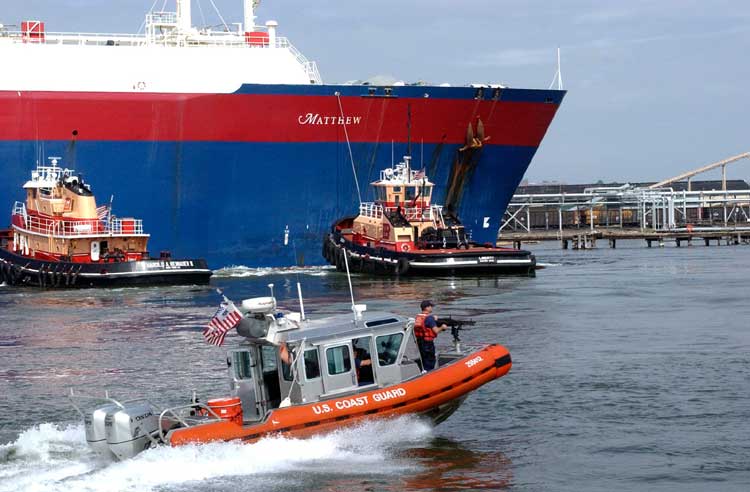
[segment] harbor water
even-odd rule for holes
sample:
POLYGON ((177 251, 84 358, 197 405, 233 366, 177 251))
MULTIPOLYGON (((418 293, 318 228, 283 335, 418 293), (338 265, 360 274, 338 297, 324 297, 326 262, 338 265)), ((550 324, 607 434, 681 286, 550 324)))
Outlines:
MULTIPOLYGON (((498 342, 510 348, 514 363, 510 374, 477 390, 451 418, 434 429, 413 418, 371 422, 306 440, 273 437, 254 444, 223 443, 150 450, 119 464, 98 458, 86 447, 81 420, 65 397, 70 388, 124 398, 147 396, 160 405, 184 402, 194 389, 204 399, 228 394, 224 351, 239 341, 231 335, 222 349, 204 344, 201 332, 220 300, 212 288, 159 288, 64 292, 0 289, 0 491, 282 491, 476 490, 557 491, 645 490, 668 491, 750 491, 750 296, 750 248, 744 246, 645 249, 641 243, 618 242, 618 249, 562 251, 551 245, 534 248, 542 268, 535 278, 479 277, 395 280, 354 276, 355 296, 370 309, 383 309, 414 316, 423 297, 435 300, 437 314, 474 319, 477 323, 461 335, 465 342, 498 342)), ((328 268, 261 270, 239 267, 220 271, 211 283, 235 300, 267 294, 271 281, 282 306, 296 309, 296 281, 302 282, 310 317, 349 310, 347 277, 328 268)))

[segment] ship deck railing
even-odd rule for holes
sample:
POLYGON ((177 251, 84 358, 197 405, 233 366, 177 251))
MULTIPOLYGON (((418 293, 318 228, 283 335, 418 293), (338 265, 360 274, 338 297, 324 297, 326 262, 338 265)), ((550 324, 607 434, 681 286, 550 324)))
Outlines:
POLYGON ((360 204, 359 215, 370 218, 379 219, 383 218, 383 209, 382 205, 372 202, 364 202, 360 204))
MULTIPOLYGON (((401 213, 408 221, 432 221, 439 224, 443 224, 444 222, 442 213, 443 207, 438 205, 432 205, 429 207, 411 207, 401 208, 401 213)), ((387 207, 385 211, 395 211, 399 209, 399 207, 387 207)))
POLYGON ((142 219, 120 218, 111 218, 103 220, 97 219, 65 220, 51 219, 28 214, 24 204, 16 202, 13 209, 13 215, 20 218, 12 222, 26 231, 42 235, 63 238, 73 238, 102 235, 111 236, 140 236, 144 235, 142 219))

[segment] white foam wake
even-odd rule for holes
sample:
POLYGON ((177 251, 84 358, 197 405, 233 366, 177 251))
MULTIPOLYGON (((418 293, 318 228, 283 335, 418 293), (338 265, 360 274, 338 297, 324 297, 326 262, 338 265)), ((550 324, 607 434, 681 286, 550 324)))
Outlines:
POLYGON ((316 276, 323 276, 335 271, 335 267, 331 266, 290 267, 279 268, 263 267, 256 268, 239 265, 226 267, 214 271, 214 277, 225 278, 235 278, 258 277, 273 275, 296 275, 298 274, 316 276))
POLYGON ((126 491, 141 492, 186 486, 194 482, 209 480, 232 481, 233 477, 279 475, 276 479, 300 478, 300 474, 349 475, 374 475, 401 472, 417 465, 393 458, 393 450, 423 442, 431 436, 431 427, 413 418, 407 417, 398 419, 366 422, 358 426, 303 440, 277 437, 267 438, 253 444, 220 443, 151 449, 129 460, 117 462, 98 457, 86 445, 82 426, 62 427, 51 424, 43 424, 23 432, 15 442, 0 446, 0 491, 93 492, 126 491))

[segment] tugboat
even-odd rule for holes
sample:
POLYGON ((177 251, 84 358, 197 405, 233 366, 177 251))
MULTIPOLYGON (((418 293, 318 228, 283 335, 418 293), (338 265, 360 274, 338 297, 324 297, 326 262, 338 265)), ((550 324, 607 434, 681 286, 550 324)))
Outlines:
POLYGON ((324 241, 323 257, 341 272, 348 266, 354 271, 388 275, 481 273, 486 272, 534 276, 537 261, 529 251, 497 247, 489 243, 479 244, 472 242, 464 226, 454 212, 430 202, 434 185, 423 171, 411 170, 410 156, 405 156, 403 162, 381 171, 379 180, 371 183, 375 190, 376 202, 360 203, 359 215, 338 220, 324 241))
POLYGON ((158 259, 151 259, 146 247, 150 234, 144 234, 142 220, 133 218, 117 218, 111 214, 111 204, 97 207, 95 198, 89 185, 74 170, 58 167, 60 157, 50 157, 50 166, 38 165, 25 186, 26 202, 16 202, 12 211, 12 224, 10 229, 0 231, 0 282, 13 286, 30 286, 48 288, 114 287, 129 286, 195 284, 207 284, 212 274, 203 259, 173 260, 169 252, 162 252, 158 259))
POLYGON ((499 345, 462 346, 455 331, 453 349, 439 354, 435 370, 424 372, 413 332, 414 319, 387 312, 367 312, 364 304, 353 305, 353 315, 340 315, 314 320, 305 319, 303 307, 299 313, 280 312, 273 296, 245 300, 218 324, 224 323, 237 312, 237 333, 244 338, 238 347, 228 351, 227 358, 231 394, 202 403, 195 394, 183 405, 162 409, 145 399, 122 402, 109 397, 100 398, 70 393, 71 402, 84 419, 86 438, 91 447, 104 455, 124 460, 154 446, 229 441, 253 442, 270 435, 305 437, 358 423, 364 419, 385 418, 408 414, 420 416, 436 424, 448 418, 473 390, 508 373, 513 365, 508 350, 499 345))

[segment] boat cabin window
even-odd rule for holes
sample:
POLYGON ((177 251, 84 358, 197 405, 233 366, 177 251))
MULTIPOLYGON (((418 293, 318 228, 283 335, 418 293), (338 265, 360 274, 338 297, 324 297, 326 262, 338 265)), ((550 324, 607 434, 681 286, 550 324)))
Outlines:
POLYGON ((377 348, 379 365, 384 366, 392 365, 396 362, 400 349, 403 338, 403 333, 397 333, 393 334, 380 336, 376 338, 376 344, 377 348))
POLYGON ((46 198, 50 197, 52 193, 52 189, 50 188, 40 188, 39 190, 42 197, 46 197, 46 198))
POLYGON ((318 353, 318 349, 309 349, 304 351, 304 360, 305 374, 306 380, 311 380, 320 378, 320 369, 318 353))
POLYGON ((387 201, 387 191, 385 187, 379 187, 381 186, 377 187, 376 188, 376 198, 377 200, 382 202, 387 201))
POLYGON ((281 360, 282 376, 285 381, 293 381, 294 379, 291 364, 288 364, 281 360))
POLYGON ((394 186, 392 189, 393 192, 396 193, 400 193, 401 191, 401 187, 399 186, 394 186))
POLYGON ((372 366, 371 345, 372 339, 371 335, 366 337, 357 338, 352 340, 352 347, 354 352, 355 366, 359 386, 373 384, 375 381, 372 366))
POLYGON ((280 383, 278 373, 278 365, 277 363, 278 351, 277 347, 265 345, 261 347, 261 362, 263 377, 263 382, 267 392, 268 403, 270 408, 277 408, 281 400, 280 383))
POLYGON ((405 198, 408 202, 408 200, 413 200, 418 196, 419 192, 417 187, 410 186, 405 188, 406 193, 405 198))
POLYGON ((333 347, 326 349, 326 355, 328 367, 328 375, 334 375, 346 373, 351 370, 351 361, 349 348, 346 344, 341 346, 333 347))
POLYGON ((236 351, 231 354, 230 364, 232 365, 236 379, 252 379, 252 368, 254 365, 250 352, 246 351, 236 351))

